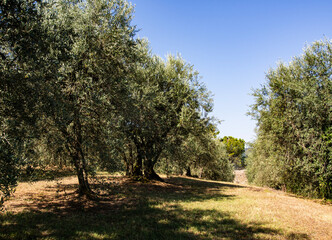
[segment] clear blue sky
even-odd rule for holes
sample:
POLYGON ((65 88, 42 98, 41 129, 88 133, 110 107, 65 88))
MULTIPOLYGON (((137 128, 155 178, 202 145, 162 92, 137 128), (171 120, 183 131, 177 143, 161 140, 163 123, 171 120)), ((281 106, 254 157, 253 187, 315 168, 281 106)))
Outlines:
POLYGON ((289 62, 293 57, 301 54, 304 47, 314 41, 332 37, 332 1, 314 0, 186 0, 128 0, 135 5, 135 11, 133 23, 140 29, 138 36, 147 38, 151 45, 153 53, 163 57, 167 55, 180 53, 184 59, 194 65, 200 73, 202 80, 213 95, 214 101, 214 110, 212 115, 223 121, 218 127, 221 132, 220 136, 232 136, 249 141, 254 139, 254 130, 256 123, 245 115, 254 99, 250 95, 252 88, 257 88, 265 82, 265 73, 271 68, 275 68, 277 61, 289 62))

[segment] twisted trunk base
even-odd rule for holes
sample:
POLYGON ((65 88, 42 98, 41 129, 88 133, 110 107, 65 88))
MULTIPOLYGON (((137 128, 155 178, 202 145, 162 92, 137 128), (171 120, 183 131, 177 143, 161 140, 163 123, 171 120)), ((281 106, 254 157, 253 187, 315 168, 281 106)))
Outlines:
POLYGON ((164 181, 154 170, 154 165, 152 161, 147 161, 145 164, 144 174, 144 178, 146 178, 148 180, 154 180, 164 182, 164 181))

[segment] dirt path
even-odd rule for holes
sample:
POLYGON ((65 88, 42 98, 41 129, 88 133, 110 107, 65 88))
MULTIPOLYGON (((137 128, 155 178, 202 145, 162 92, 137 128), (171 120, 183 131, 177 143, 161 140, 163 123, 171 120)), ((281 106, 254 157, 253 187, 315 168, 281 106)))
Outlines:
POLYGON ((236 170, 234 171, 235 177, 233 182, 238 184, 247 185, 248 183, 247 177, 246 176, 245 169, 241 170, 236 170))

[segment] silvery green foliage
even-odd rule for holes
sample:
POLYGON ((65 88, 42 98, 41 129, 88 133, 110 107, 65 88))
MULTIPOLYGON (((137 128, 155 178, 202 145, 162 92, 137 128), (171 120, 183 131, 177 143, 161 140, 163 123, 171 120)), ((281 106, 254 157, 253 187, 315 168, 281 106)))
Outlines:
POLYGON ((107 124, 111 121, 115 105, 121 105, 121 100, 126 98, 127 81, 126 77, 134 58, 135 36, 135 27, 130 25, 133 7, 125 1, 92 0, 88 1, 70 1, 66 0, 46 1, 15 0, 1 2, 1 50, 0 114, 1 120, 1 134, 5 133, 24 145, 32 145, 36 147, 32 152, 38 152, 38 158, 48 160, 58 156, 65 160, 70 159, 72 163, 85 173, 85 179, 89 170, 94 167, 96 162, 110 151, 107 141, 108 131, 107 124))
POLYGON ((15 156, 13 148, 8 141, 4 136, 0 136, 0 210, 2 205, 6 198, 8 198, 14 190, 15 187, 17 183, 18 170, 19 164, 18 158, 15 156))
POLYGON ((49 139, 52 143, 51 148, 59 147, 63 149, 77 170, 80 184, 80 192, 83 193, 89 189, 88 176, 100 161, 108 161, 113 146, 110 146, 108 140, 111 136, 109 128, 113 120, 115 109, 123 107, 122 101, 127 95, 127 75, 135 58, 135 27, 130 25, 133 7, 125 1, 92 0, 88 1, 70 1, 60 0, 51 2, 50 6, 46 12, 44 24, 51 39, 50 50, 50 59, 54 59, 57 68, 55 73, 47 83, 50 94, 45 99, 45 109, 46 119, 39 123, 55 132, 49 139))
POLYGON ((18 170, 22 162, 21 160, 26 147, 29 143, 28 139, 38 135, 38 131, 32 131, 35 126, 35 122, 38 117, 38 103, 40 99, 39 93, 42 80, 43 80, 45 63, 42 59, 46 54, 47 48, 43 41, 44 37, 44 33, 41 27, 42 18, 40 9, 43 5, 41 1, 27 0, 6 0, 0 2, 0 106, 0 195, 5 198, 9 196, 15 186, 19 172, 18 170))
POLYGON ((48 1, 14 0, 3 1, 1 21, 1 52, 0 112, 1 126, 0 133, 10 136, 20 149, 13 148, 14 153, 23 152, 27 162, 37 165, 66 165, 70 162, 75 167, 79 180, 80 192, 84 194, 89 192, 88 176, 98 167, 102 167, 115 170, 121 168, 119 161, 125 157, 131 165, 134 157, 139 156, 142 163, 139 170, 153 176, 153 167, 167 147, 177 142, 172 139, 184 139, 189 133, 208 126, 210 119, 207 115, 212 109, 212 101, 207 90, 199 81, 198 73, 180 57, 169 56, 166 61, 151 54, 146 41, 135 38, 135 27, 131 25, 133 7, 124 0, 60 0, 48 1))
POLYGON ((306 48, 302 56, 294 58, 291 63, 287 65, 280 63, 276 69, 268 71, 267 82, 262 88, 255 91, 254 95, 256 102, 251 109, 251 114, 258 122, 257 139, 253 146, 248 162, 248 171, 249 179, 253 182, 274 187, 282 188, 295 193, 331 198, 332 194, 331 127, 332 116, 331 112, 332 106, 332 44, 330 40, 316 42, 311 46, 306 48))
POLYGON ((200 126, 196 125, 194 129, 186 135, 182 135, 180 139, 173 139, 177 144, 169 147, 165 153, 163 160, 158 167, 164 172, 170 174, 185 174, 188 176, 196 176, 201 178, 231 182, 234 179, 233 166, 228 155, 225 144, 215 135, 217 135, 215 126, 211 123, 206 126, 200 126))
MULTIPOLYGON (((209 119, 207 115, 212 109, 210 96, 206 89, 199 81, 199 77, 198 72, 194 70, 192 65, 189 64, 180 57, 168 56, 166 60, 160 58, 149 53, 149 49, 146 42, 142 40, 138 49, 141 54, 141 61, 137 62, 134 73, 129 77, 133 80, 129 85, 130 89, 126 108, 119 112, 123 115, 121 131, 126 135, 125 148, 122 156, 128 156, 126 162, 128 171, 132 170, 132 174, 136 179, 143 175, 147 178, 158 178, 154 171, 154 166, 172 145, 177 144, 188 135, 195 125, 201 125, 209 119), (131 162, 132 167, 128 167, 129 153, 133 151, 135 160, 131 162)), ((173 161, 172 155, 170 157, 169 161, 173 161)))

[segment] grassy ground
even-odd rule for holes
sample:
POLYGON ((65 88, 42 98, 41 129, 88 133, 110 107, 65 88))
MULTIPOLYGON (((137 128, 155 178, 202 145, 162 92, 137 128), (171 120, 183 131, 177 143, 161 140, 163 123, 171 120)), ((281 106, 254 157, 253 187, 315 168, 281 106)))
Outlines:
MULTIPOLYGON (((33 183, 20 183, 14 197, 6 203, 7 212, 0 215, 0 239, 332 239, 332 206, 322 204, 309 200, 297 198, 274 190, 220 182, 206 181, 196 179, 177 177, 168 178, 165 183, 138 183, 122 177, 113 177, 105 176, 99 178, 103 183, 102 194, 104 199, 96 202, 78 198, 75 192, 77 185, 76 177, 69 177, 56 181, 41 181, 33 183)), ((100 187, 101 182, 94 183, 100 187)))

